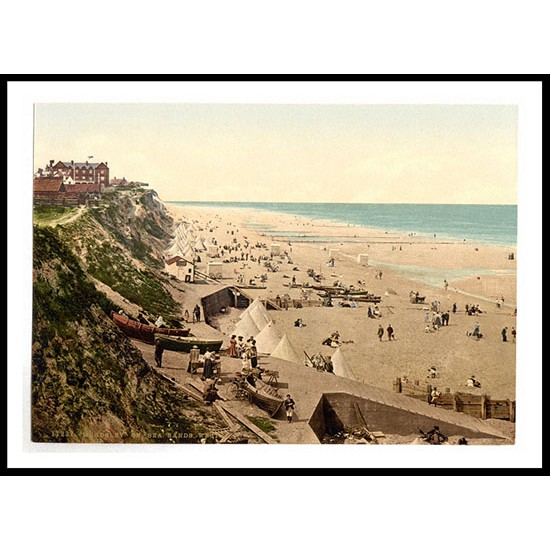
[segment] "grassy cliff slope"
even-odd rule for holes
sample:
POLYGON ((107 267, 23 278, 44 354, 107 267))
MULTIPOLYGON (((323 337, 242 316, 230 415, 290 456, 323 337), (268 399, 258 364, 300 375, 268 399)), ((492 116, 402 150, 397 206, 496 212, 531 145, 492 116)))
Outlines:
MULTIPOLYGON (((219 419, 205 406, 189 401, 184 394, 147 364, 140 353, 109 319, 108 314, 115 307, 105 295, 97 290, 85 269, 102 281, 108 281, 122 293, 133 297, 154 313, 163 314, 174 311, 176 305, 155 274, 145 263, 152 265, 156 260, 154 251, 147 252, 140 270, 136 265, 136 259, 120 241, 122 237, 117 232, 124 233, 127 243, 135 242, 132 222, 129 229, 116 224, 114 212, 110 216, 113 227, 104 227, 101 217, 110 215, 106 212, 86 212, 73 223, 55 228, 34 226, 33 287, 32 424, 32 440, 38 442, 196 442, 221 426, 219 419), (139 290, 134 297, 130 291, 139 285, 139 290)), ((162 225, 166 220, 138 216, 134 224, 149 224, 158 235, 141 235, 145 245, 153 247, 156 238, 160 246, 162 225)))

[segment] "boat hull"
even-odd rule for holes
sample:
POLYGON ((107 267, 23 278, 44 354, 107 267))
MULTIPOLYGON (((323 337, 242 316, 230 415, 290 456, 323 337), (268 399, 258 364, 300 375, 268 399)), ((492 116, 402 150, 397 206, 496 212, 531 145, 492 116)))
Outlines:
POLYGON ((261 388, 256 388, 247 381, 245 381, 245 388, 249 396, 250 401, 262 409, 269 413, 270 417, 274 417, 282 410, 283 400, 282 398, 266 394, 261 388))
POLYGON ((187 337, 169 336, 160 334, 156 334, 154 339, 159 341, 164 349, 174 351, 186 352, 187 353, 196 345, 199 349, 201 354, 203 354, 207 351, 211 351, 215 352, 219 351, 223 343, 223 340, 207 340, 191 337, 187 337))
POLYGON ((121 331, 128 336, 142 341, 149 344, 154 344, 156 334, 159 334, 178 336, 188 336, 190 329, 178 329, 160 328, 153 325, 147 325, 131 319, 122 315, 113 312, 111 316, 114 322, 121 331))

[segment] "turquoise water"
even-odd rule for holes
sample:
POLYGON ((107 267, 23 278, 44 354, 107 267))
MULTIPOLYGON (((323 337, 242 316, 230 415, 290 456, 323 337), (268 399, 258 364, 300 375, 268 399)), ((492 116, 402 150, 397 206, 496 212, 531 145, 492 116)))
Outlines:
MULTIPOLYGON (((320 203, 214 202, 172 201, 172 204, 186 206, 203 206, 219 208, 242 208, 268 211, 307 217, 317 220, 329 220, 346 224, 421 235, 463 240, 485 244, 515 246, 517 242, 517 205, 466 205, 424 204, 364 204, 320 203)), ((248 225, 274 236, 288 236, 297 241, 317 241, 326 239, 308 237, 307 232, 277 231, 272 227, 260 224, 248 225)))

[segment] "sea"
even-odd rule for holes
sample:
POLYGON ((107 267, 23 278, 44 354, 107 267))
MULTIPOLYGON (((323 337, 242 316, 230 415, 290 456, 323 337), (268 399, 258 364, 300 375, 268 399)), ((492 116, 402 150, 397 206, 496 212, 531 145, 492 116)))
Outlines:
MULTIPOLYGON (((213 207, 217 209, 230 208, 252 209, 307 217, 316 220, 328 220, 352 226, 366 227, 421 236, 435 236, 439 239, 446 238, 474 243, 503 246, 517 246, 517 205, 424 204, 334 203, 246 202, 218 202, 170 201, 173 205, 213 207)), ((326 237, 309 235, 306 231, 282 231, 266 224, 250 223, 249 227, 274 237, 287 237, 292 240, 304 242, 327 241, 326 237)), ((337 241, 343 241, 342 237, 336 237, 337 241)))

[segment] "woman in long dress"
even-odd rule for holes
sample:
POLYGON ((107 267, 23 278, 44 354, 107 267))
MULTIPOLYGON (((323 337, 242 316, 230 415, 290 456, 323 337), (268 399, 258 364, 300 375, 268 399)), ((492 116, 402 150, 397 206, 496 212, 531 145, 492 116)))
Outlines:
POLYGON ((238 357, 238 354, 236 346, 237 342, 236 337, 236 335, 232 335, 230 341, 228 352, 229 357, 234 357, 234 358, 238 357))

